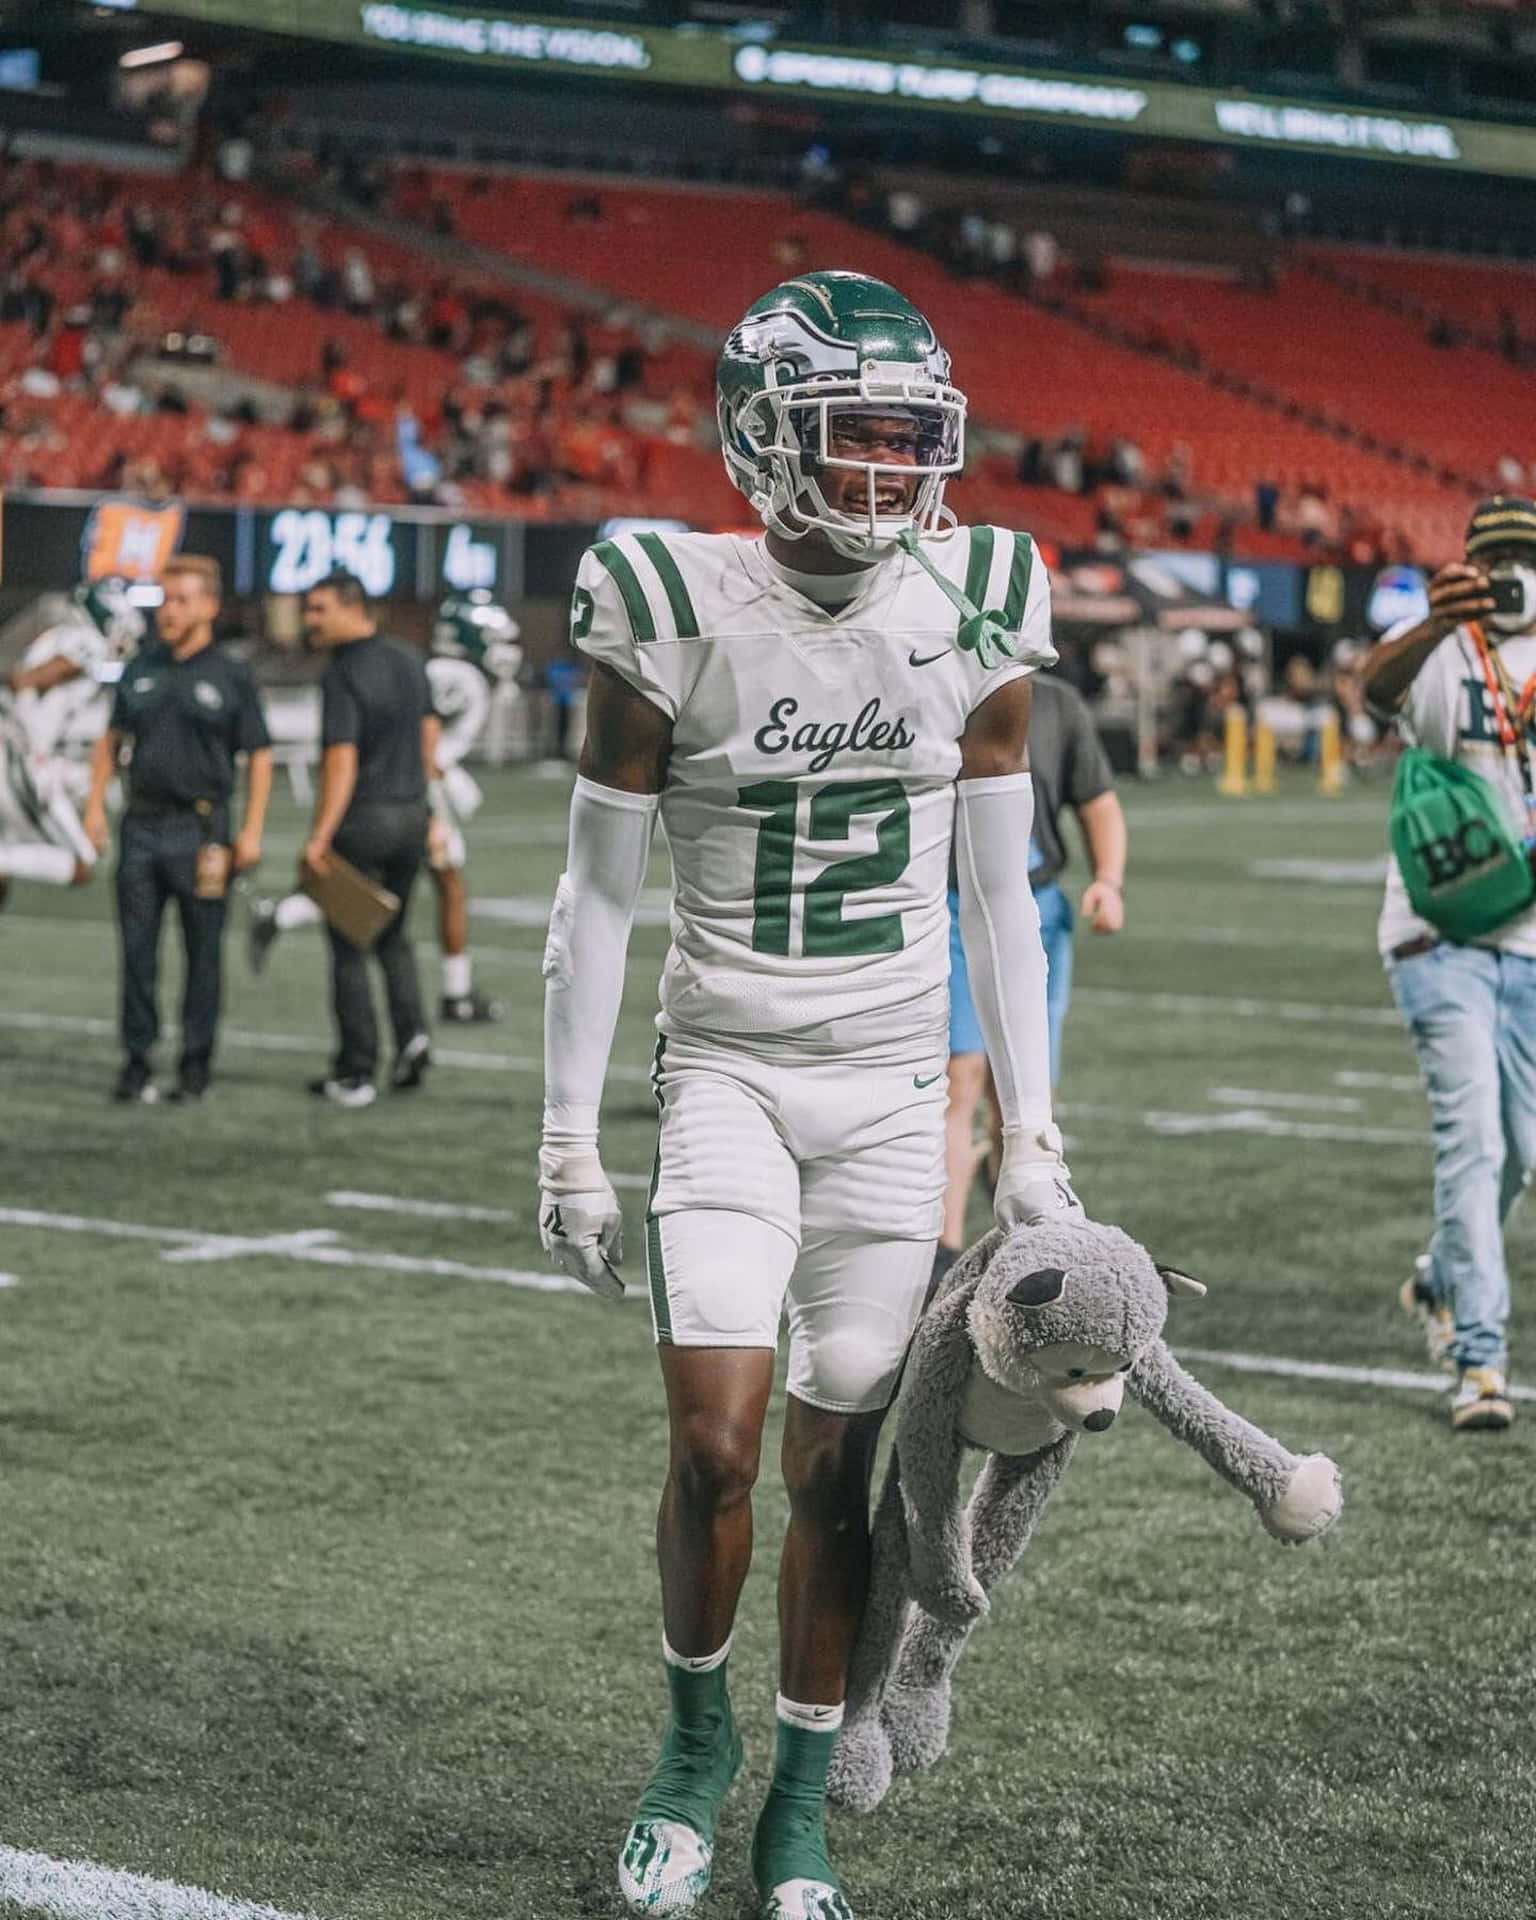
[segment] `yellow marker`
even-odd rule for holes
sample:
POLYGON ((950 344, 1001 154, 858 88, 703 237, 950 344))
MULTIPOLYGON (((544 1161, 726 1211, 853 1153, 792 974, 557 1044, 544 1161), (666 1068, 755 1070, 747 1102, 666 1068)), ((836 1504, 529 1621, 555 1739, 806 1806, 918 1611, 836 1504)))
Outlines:
POLYGON ((1235 701, 1226 709, 1224 727, 1224 767, 1217 784, 1218 794, 1230 797, 1244 797, 1248 791, 1246 774, 1248 726, 1246 713, 1240 702, 1235 701))
POLYGON ((1338 795, 1346 790, 1347 771, 1341 748, 1340 728, 1337 714, 1330 711, 1325 716, 1319 729, 1319 792, 1325 795, 1338 795))
POLYGON ((1255 723, 1253 738, 1253 786, 1256 793, 1271 794, 1276 791, 1276 741, 1273 729, 1268 723, 1261 720, 1255 723))

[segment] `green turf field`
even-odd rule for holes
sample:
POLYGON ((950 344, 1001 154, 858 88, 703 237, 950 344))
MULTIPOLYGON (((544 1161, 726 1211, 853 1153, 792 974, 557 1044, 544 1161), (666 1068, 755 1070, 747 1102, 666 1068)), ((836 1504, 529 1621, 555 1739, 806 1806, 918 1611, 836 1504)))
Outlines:
MULTIPOLYGON (((650 1536, 665 1439, 646 1311, 487 1279, 540 1267, 532 1176, 540 1091, 539 900, 550 894, 562 851, 565 782, 522 771, 493 776, 471 842, 477 917, 480 982, 509 1002, 501 1027, 453 1031, 428 1089, 349 1115, 304 1097, 327 1052, 321 941, 295 934, 255 982, 234 939, 216 1093, 199 1111, 112 1107, 114 958, 108 885, 66 896, 19 886, 0 922, 0 1268, 16 1282, 0 1290, 0 1846, 93 1861, 333 1920, 581 1920, 618 1914, 613 1859, 659 1728, 662 1700, 650 1536), (444 1219, 382 1209, 382 1201, 469 1205, 490 1217, 444 1219)), ((1199 1362, 1205 1381, 1297 1449, 1326 1448, 1344 1468, 1347 1509, 1333 1537, 1303 1552, 1271 1544, 1246 1506, 1137 1410, 1082 1446, 1065 1488, 960 1671, 952 1753, 864 1822, 837 1821, 833 1843, 860 1920, 1289 1920, 1294 1916, 1525 1920, 1536 1910, 1536 1706, 1530 1602, 1536 1563, 1536 1404, 1507 1436, 1451 1436, 1444 1399, 1403 1389, 1280 1378, 1199 1362)), ((1170 1335, 1180 1347, 1409 1370, 1426 1364, 1394 1291, 1426 1233, 1429 1164, 1423 1104, 1372 948, 1385 792, 1223 804, 1205 783, 1133 793, 1128 932, 1081 943, 1061 1105, 1086 1204, 1211 1284, 1206 1301, 1175 1303, 1170 1335)), ((781 1520, 771 1440, 733 1682, 749 1763, 724 1816, 712 1917, 750 1912, 744 1855, 772 1744, 774 1543, 781 1520)), ((645 1071, 662 931, 638 929, 604 1132, 611 1170, 641 1177, 653 1138, 645 1071)), ((1529 1225, 1515 1229, 1516 1373, 1536 1338, 1529 1225)), ((282 796, 267 877, 287 872, 302 821, 282 796)), ((420 949, 435 1002, 437 967, 419 907, 420 949)))

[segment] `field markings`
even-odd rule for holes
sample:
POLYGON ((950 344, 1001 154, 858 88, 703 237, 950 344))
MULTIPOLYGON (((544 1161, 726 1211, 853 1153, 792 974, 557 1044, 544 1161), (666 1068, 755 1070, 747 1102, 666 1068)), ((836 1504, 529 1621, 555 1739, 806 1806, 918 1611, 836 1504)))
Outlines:
POLYGON ((1228 1017, 1283 1022, 1401 1028, 1401 1017, 1395 1008, 1345 1004, 1297 1002, 1238 996, 1195 995, 1161 991, 1095 987, 1075 988, 1073 1001, 1103 1008, 1119 1008, 1203 1019, 1228 1017))
MULTIPOLYGON (((436 1256, 411 1256, 387 1250, 362 1250, 338 1244, 333 1230, 321 1229, 269 1236, 230 1235, 195 1229, 162 1227, 107 1218, 0 1206, 0 1225, 146 1242, 167 1248, 162 1258, 191 1264, 240 1257, 265 1256, 324 1266, 482 1282, 547 1293, 590 1293, 588 1289, 571 1276, 550 1272, 483 1266, 436 1256)), ((644 1298, 643 1286, 625 1297, 644 1298)))
POLYGON ((1271 1111, 1250 1106, 1213 1114, 1149 1111, 1139 1116, 1149 1131, 1165 1137, 1185 1137, 1212 1134, 1232 1134, 1307 1141, 1365 1145, 1429 1146, 1428 1129, 1382 1128, 1354 1126, 1337 1123, 1287 1119, 1271 1111))
MULTIPOLYGON (((487 1206, 482 1204, 439 1201, 366 1191, 345 1189, 328 1191, 324 1197, 326 1204, 336 1208, 419 1218, 505 1225, 527 1225, 529 1212, 487 1206)), ((651 1176, 609 1172, 608 1179, 616 1189, 648 1189, 651 1176)))
POLYGON ((1423 1082, 1417 1074, 1376 1072, 1357 1070, 1338 1070, 1333 1075, 1334 1084, 1342 1087, 1369 1090, 1418 1093, 1423 1091, 1423 1082))
MULTIPOLYGON (((1181 1347, 1176 1350, 1176 1358, 1198 1364, 1221 1365, 1241 1372, 1346 1385, 1380 1386, 1397 1389, 1443 1393, 1451 1392, 1454 1382, 1449 1373, 1342 1365, 1228 1351, 1181 1347)), ((1513 1385, 1506 1389, 1510 1398, 1536 1402, 1536 1387, 1513 1385)))
POLYGON ((307 1916, 286 1913, 268 1905, 227 1898, 217 1893, 78 1860, 61 1859, 0 1845, 0 1899, 32 1912, 51 1916, 51 1920, 307 1920, 307 1916))
POLYGON ((1225 1106, 1268 1108, 1283 1110, 1353 1113, 1361 1111, 1362 1101, 1351 1096, 1307 1093, 1235 1087, 1222 1085, 1208 1088, 1208 1097, 1215 1103, 1225 1106))
MULTIPOLYGON (((253 1030, 232 1026, 219 1029, 222 1043, 257 1051, 327 1056, 335 1043, 330 1036, 310 1036, 253 1030)), ((442 1048, 433 1043, 433 1065, 471 1071, 544 1074, 542 1057, 476 1050, 442 1048)), ((6 1011, 0 1011, 0 1027, 31 1031, 77 1033, 94 1037, 117 1037, 117 1022, 98 1017, 6 1011)), ((651 1067, 610 1066, 608 1078, 627 1083, 650 1084, 651 1067)), ((179 1030, 173 1025, 166 1030, 173 1036, 179 1030)))
MULTIPOLYGON (((32 1209, 0 1208, 0 1224, 160 1243, 187 1258, 222 1258, 228 1253, 271 1255, 321 1264, 496 1282, 546 1292, 589 1292, 569 1276, 481 1267, 455 1261, 368 1252, 337 1246, 321 1232, 263 1237, 232 1236, 76 1215, 52 1214, 32 1209)), ((1444 1373, 1342 1365, 1268 1355, 1180 1346, 1175 1352, 1181 1360, 1256 1374, 1337 1384, 1438 1392, 1449 1391, 1449 1377, 1444 1373)), ((1536 1401, 1536 1388, 1516 1385, 1509 1389, 1512 1398, 1536 1401)), ((632 1300, 645 1298, 644 1287, 634 1287, 624 1297, 632 1300)), ((6 1891, 3 1875, 4 1848, 0 1848, 0 1895, 6 1891)), ((342 1189, 346 1204, 360 1197, 342 1189)), ((370 1203, 384 1196, 360 1196, 370 1203)))

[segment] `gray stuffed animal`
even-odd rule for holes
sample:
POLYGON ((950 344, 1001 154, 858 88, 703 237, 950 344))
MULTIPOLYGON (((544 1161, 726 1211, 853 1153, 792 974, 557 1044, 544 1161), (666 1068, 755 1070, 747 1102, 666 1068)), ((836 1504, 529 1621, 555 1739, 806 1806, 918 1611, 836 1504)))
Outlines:
POLYGON ((1201 1283, 1155 1263, 1142 1247, 1116 1227, 1075 1219, 990 1233, 956 1264, 916 1329, 897 1414, 894 1447, 874 1521, 871 1593, 852 1658, 845 1721, 829 1781, 830 1798, 851 1811, 867 1812, 882 1800, 894 1774, 932 1765, 948 1744, 951 1676, 973 1625, 988 1611, 988 1592, 1020 1557, 1077 1444, 1078 1435, 1111 1426, 1127 1391, 1253 1503, 1267 1532, 1290 1544, 1313 1539, 1333 1523, 1342 1505, 1338 1469, 1323 1454, 1298 1458, 1224 1406, 1176 1363, 1161 1337, 1170 1292, 1204 1293, 1201 1283), (961 1466, 968 1447, 987 1455, 968 1504, 961 1499, 961 1466))

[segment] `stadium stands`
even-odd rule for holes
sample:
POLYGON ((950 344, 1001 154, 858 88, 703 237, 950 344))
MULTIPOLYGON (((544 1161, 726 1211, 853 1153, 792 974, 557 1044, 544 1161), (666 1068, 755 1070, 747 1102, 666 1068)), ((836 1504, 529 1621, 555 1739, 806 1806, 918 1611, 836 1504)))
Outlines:
POLYGON ((1 479, 10 486, 114 485, 252 500, 428 500, 542 518, 665 511, 717 526, 741 517, 709 439, 711 364, 698 333, 724 330, 765 287, 808 264, 838 262, 894 280, 935 315, 971 394, 977 432, 964 515, 1019 520, 1066 544, 1226 543, 1246 556, 1434 557, 1452 548, 1471 492, 1511 479, 1536 439, 1536 382, 1522 361, 1536 333, 1536 274, 1306 243, 1270 276, 1115 261, 1100 282, 1019 289, 954 269, 891 234, 778 192, 632 185, 577 176, 401 169, 355 223, 269 187, 226 188, 207 178, 115 180, 92 169, 12 165, 0 179, 6 274, 0 296, 0 393, 6 431, 1 479), (161 345, 195 333, 215 339, 225 386, 179 380, 161 345), (547 289, 553 274, 614 302, 610 311, 576 313, 547 289), (1132 447, 1133 472, 1111 471, 1114 445, 1132 447), (507 281, 537 269, 537 287, 507 281))

